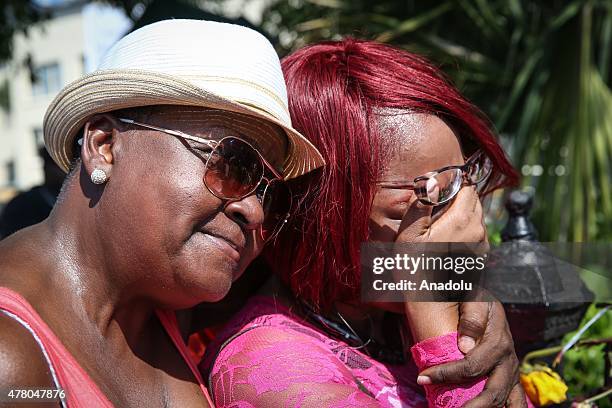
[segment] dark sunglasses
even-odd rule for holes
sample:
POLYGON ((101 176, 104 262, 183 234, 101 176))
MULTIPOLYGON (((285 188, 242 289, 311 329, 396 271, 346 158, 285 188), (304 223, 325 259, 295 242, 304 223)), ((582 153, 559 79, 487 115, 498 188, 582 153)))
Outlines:
POLYGON ((398 189, 405 189, 414 190, 420 202, 424 204, 437 206, 448 202, 453 199, 464 185, 474 185, 478 187, 483 185, 490 175, 492 171, 492 163, 486 154, 480 151, 470 157, 464 165, 457 165, 444 167, 427 173, 417 177, 411 182, 401 181, 380 181, 376 184, 383 188, 398 189))
POLYGON ((240 200, 250 195, 255 194, 262 206, 264 213, 264 220, 260 228, 261 237, 266 243, 275 238, 289 218, 292 205, 292 194, 289 187, 280 174, 263 157, 250 143, 238 137, 232 136, 225 137, 218 141, 208 140, 176 130, 166 129, 124 118, 117 118, 122 122, 161 132, 207 145, 211 150, 206 152, 206 168, 204 176, 204 184, 211 193, 220 199, 235 201, 240 200), (273 177, 265 177, 266 170, 271 173, 273 177))

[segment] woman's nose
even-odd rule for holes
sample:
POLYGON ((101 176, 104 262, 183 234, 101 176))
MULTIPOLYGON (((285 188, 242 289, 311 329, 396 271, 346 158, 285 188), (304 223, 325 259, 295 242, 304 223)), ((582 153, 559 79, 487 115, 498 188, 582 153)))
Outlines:
POLYGON ((225 207, 224 211, 226 215, 244 228, 249 229, 254 229, 258 228, 262 225, 264 218, 264 213, 263 208, 260 202, 254 193, 240 200, 238 200, 229 202, 225 207))

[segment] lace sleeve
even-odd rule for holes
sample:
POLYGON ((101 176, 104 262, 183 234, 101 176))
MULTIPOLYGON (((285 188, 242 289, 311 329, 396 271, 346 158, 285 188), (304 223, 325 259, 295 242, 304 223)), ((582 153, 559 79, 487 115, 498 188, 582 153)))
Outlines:
POLYGON ((379 407, 378 403, 329 349, 323 347, 309 335, 268 326, 259 326, 248 329, 227 342, 217 356, 212 366, 209 385, 215 405, 219 407, 274 407, 283 406, 320 407, 379 407))
MULTIPOLYGON (((458 349, 457 342, 457 332, 429 339, 418 343, 411 348, 411 351, 415 362, 420 371, 432 366, 464 358, 463 353, 458 349)), ((444 384, 426 385, 425 388, 428 401, 430 407, 443 408, 449 408, 462 407, 470 400, 477 396, 483 389, 486 382, 486 377, 466 384, 444 384)))

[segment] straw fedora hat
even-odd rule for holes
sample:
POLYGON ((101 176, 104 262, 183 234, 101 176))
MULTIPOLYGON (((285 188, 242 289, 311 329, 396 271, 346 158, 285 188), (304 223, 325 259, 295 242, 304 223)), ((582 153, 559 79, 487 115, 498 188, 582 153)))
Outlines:
POLYGON ((207 21, 178 19, 158 22, 141 28, 124 37, 109 50, 98 69, 66 86, 51 103, 46 112, 43 125, 45 144, 51 156, 64 171, 68 171, 76 134, 91 115, 125 108, 155 105, 182 105, 206 107, 244 114, 278 125, 288 137, 288 150, 281 171, 285 179, 297 177, 325 164, 321 155, 311 143, 291 126, 285 83, 277 54, 267 39, 256 31, 237 25, 207 21))

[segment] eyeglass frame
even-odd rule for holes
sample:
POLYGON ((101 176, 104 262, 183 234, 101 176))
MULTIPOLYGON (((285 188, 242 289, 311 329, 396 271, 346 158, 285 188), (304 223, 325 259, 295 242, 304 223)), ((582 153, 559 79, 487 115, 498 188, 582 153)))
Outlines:
MULTIPOLYGON (((477 185, 486 181, 491 174, 492 170, 491 168, 484 177, 477 182, 467 181, 467 169, 483 156, 486 160, 490 160, 483 151, 479 150, 472 155, 463 165, 453 165, 447 166, 428 172, 413 179, 413 182, 395 181, 377 181, 375 184, 382 188, 397 189, 415 190, 419 187, 415 185, 420 181, 429 179, 436 175, 448 170, 458 169, 462 171, 463 180, 462 181, 461 186, 470 185, 477 185)), ((461 189, 460 187, 453 195, 438 203, 434 203, 418 196, 419 201, 423 204, 435 206, 442 205, 453 199, 461 189)))
MULTIPOLYGON (((284 183, 289 191, 289 210, 283 219, 279 221, 272 235, 266 239, 263 235, 263 222, 259 229, 262 240, 266 243, 275 238, 280 232, 291 216, 291 210, 293 203, 293 195, 289 186, 284 180, 282 176, 263 156, 251 143, 237 136, 227 136, 217 141, 210 140, 202 138, 177 130, 169 129, 153 125, 147 124, 127 118, 116 118, 123 123, 139 126, 147 129, 154 130, 184 139, 190 140, 208 145, 214 151, 225 139, 236 139, 246 144, 256 152, 264 167, 259 180, 250 191, 239 197, 221 197, 213 191, 208 185, 205 176, 203 180, 205 185, 209 192, 219 199, 230 202, 239 201, 255 193, 257 199, 260 203, 264 212, 263 205, 266 193, 271 183, 277 180, 284 183), (257 196, 256 191, 262 182, 266 181, 266 186, 260 200, 257 196), (266 166, 275 177, 271 179, 264 176, 266 166)), ((205 175, 209 168, 208 164, 212 156, 210 156, 206 159, 205 168, 205 175)))

